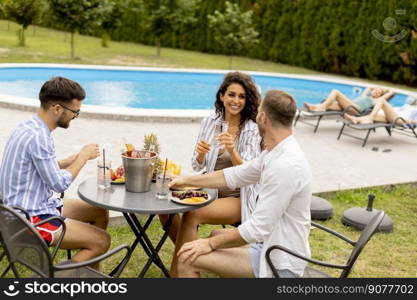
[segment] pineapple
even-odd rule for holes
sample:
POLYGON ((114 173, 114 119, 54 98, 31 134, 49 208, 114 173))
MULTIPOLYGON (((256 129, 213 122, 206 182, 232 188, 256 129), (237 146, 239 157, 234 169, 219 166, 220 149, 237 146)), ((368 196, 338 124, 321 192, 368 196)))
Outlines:
MULTIPOLYGON (((144 143, 143 148, 146 150, 156 152, 158 156, 160 151, 160 146, 156 134, 152 133, 144 136, 144 143)), ((155 166, 153 176, 153 180, 155 180, 157 172, 161 169, 163 168, 164 162, 158 157, 155 163, 155 166)))
POLYGON ((156 134, 150 133, 152 134, 146 135, 144 137, 144 144, 143 148, 146 150, 156 152, 158 155, 160 151, 160 146, 158 142, 158 138, 157 138, 156 134))

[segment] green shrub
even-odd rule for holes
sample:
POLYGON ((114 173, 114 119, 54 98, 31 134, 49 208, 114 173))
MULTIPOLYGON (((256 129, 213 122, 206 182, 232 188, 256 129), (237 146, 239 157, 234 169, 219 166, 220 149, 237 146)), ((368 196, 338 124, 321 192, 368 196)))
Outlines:
MULTIPOLYGON (((328 72, 372 79, 384 80, 417 86, 417 1, 401 0, 353 0, 237 0, 232 2, 238 4, 242 11, 252 10, 253 14, 253 27, 259 34, 259 45, 250 50, 242 48, 236 55, 246 56, 328 72), (378 40, 371 31, 379 32, 383 36, 394 36, 404 30, 407 35, 395 42, 389 43, 378 40), (387 17, 396 20, 396 26, 393 30, 386 27, 387 17)), ((189 25, 185 24, 171 30, 165 29, 162 33, 149 28, 149 11, 145 8, 142 0, 125 0, 129 2, 121 18, 121 26, 109 32, 113 40, 129 41, 152 45, 159 39, 161 46, 213 53, 228 54, 226 49, 214 41, 214 32, 208 25, 208 16, 214 14, 215 10, 224 11, 226 0, 202 1, 195 9, 196 22, 189 25)), ((168 6, 175 6, 180 0, 166 0, 168 6)), ((95 36, 101 36, 101 31, 96 31, 95 36)))

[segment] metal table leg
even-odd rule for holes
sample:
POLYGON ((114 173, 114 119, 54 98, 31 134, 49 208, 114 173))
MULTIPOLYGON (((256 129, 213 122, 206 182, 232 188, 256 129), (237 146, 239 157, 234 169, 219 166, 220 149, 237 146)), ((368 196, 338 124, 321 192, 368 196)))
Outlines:
MULTIPOLYGON (((132 244, 131 247, 132 254, 136 248, 138 244, 139 243, 140 243, 145 252, 148 256, 152 255, 151 251, 143 240, 142 237, 142 231, 137 228, 136 223, 137 222, 139 222, 134 214, 123 213, 124 216, 130 228, 134 234, 136 238, 132 244), (136 219, 136 222, 134 220, 136 219)), ((148 219, 143 228, 146 232, 146 230, 149 226, 154 216, 155 215, 151 215, 148 219)), ((109 275, 113 276, 115 272, 119 269, 121 263, 123 262, 120 262, 118 266, 117 266, 111 271, 109 275)))
MULTIPOLYGON (((170 214, 168 220, 164 229, 165 231, 163 235, 158 243, 156 249, 153 245, 146 233, 146 229, 142 226, 134 214, 132 217, 137 229, 141 232, 141 238, 146 245, 149 251, 147 254, 149 258, 146 264, 142 270, 138 277, 143 278, 152 263, 153 263, 159 267, 167 278, 170 278, 169 272, 163 263, 161 259, 158 254, 158 253, 166 239, 167 238, 172 221, 173 216, 170 214)), ((153 218, 153 215, 149 216, 153 218)))
MULTIPOLYGON (((171 226, 172 225, 173 215, 169 215, 168 218, 167 222, 163 225, 164 233, 157 245, 154 249, 153 255, 148 257, 149 258, 139 277, 142 279, 146 272, 149 268, 152 263, 154 263, 163 271, 164 275, 168 278, 170 277, 169 271, 166 268, 159 256, 158 253, 162 247, 168 237, 171 226)), ((144 235, 144 238, 148 240, 149 244, 149 248, 153 248, 153 246, 147 236, 145 237, 144 235)))
MULTIPOLYGON (((138 277, 143 278, 150 267, 152 263, 159 267, 166 277, 170 277, 168 270, 163 263, 158 253, 167 239, 172 223, 174 215, 169 215, 168 219, 163 228, 164 229, 164 233, 155 248, 146 233, 146 232, 153 219, 156 215, 150 215, 146 222, 143 226, 136 216, 135 214, 127 213, 123 213, 126 220, 133 233, 135 234, 136 238, 132 244, 131 248, 133 253, 139 242, 140 243, 146 254, 149 257, 147 262, 141 271, 138 277)), ((117 267, 111 272, 113 273, 117 268, 117 267)))
MULTIPOLYGON (((136 238, 131 247, 132 251, 133 252, 137 246, 138 243, 140 243, 142 247, 148 256, 151 255, 150 251, 145 243, 142 238, 142 234, 141 229, 140 231, 135 223, 139 223, 135 214, 127 214, 123 213, 133 233, 135 234, 136 238)), ((155 215, 150 215, 143 229, 146 230, 150 224, 154 216, 155 215)))

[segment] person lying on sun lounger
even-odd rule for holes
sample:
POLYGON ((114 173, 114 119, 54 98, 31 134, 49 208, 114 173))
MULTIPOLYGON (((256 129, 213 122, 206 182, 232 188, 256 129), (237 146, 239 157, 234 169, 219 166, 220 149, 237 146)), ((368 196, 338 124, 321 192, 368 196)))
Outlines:
POLYGON ((395 120, 398 125, 402 125, 405 127, 409 127, 410 125, 414 127, 417 125, 417 104, 409 105, 411 104, 405 104, 399 108, 395 108, 382 97, 375 100, 375 104, 373 110, 369 115, 358 117, 353 116, 346 113, 344 114, 344 118, 348 120, 354 124, 371 124, 375 122, 393 123, 395 120), (398 117, 401 117, 402 119, 397 120, 398 117))
MULTIPOLYGON (((333 90, 329 95, 322 103, 318 104, 310 104, 305 102, 303 103, 308 111, 325 111, 330 110, 337 111, 341 111, 345 109, 349 106, 353 106, 357 111, 362 112, 373 107, 375 104, 375 100, 381 98, 387 100, 391 98, 395 93, 387 89, 377 88, 373 88, 367 87, 364 91, 360 96, 353 99, 350 99, 338 90, 333 90)), ((351 112, 356 112, 353 108, 351 112)))

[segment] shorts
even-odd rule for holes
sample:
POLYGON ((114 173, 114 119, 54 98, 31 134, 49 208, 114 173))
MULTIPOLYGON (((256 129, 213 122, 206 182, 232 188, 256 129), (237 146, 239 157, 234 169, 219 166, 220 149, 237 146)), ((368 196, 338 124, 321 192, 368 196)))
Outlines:
MULTIPOLYGON (((256 278, 259 278, 260 261, 262 249, 263 247, 263 243, 251 243, 249 249, 249 253, 250 261, 252 266, 253 272, 256 278)), ((298 276, 291 271, 287 269, 282 269, 284 270, 277 270, 278 274, 281 278, 297 278, 298 276)))
MULTIPOLYGON (((42 238, 47 244, 49 246, 53 245, 54 239, 54 234, 62 229, 62 224, 60 221, 56 220, 50 220, 52 221, 48 222, 34 228, 38 231, 38 232, 42 238)), ((43 215, 34 216, 30 217, 30 223, 35 224, 36 224, 51 217, 53 217, 57 215, 47 214, 41 214, 43 215)), ((57 208, 57 212, 61 219, 66 220, 64 219, 66 218, 62 217, 62 213, 63 207, 62 206, 57 208)))
POLYGON ((261 251, 262 253, 263 244, 261 243, 251 243, 249 249, 249 255, 253 271, 254 274, 256 278, 259 278, 260 261, 261 251))

